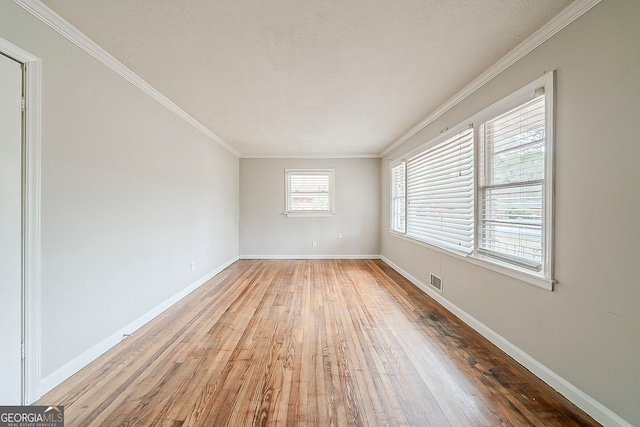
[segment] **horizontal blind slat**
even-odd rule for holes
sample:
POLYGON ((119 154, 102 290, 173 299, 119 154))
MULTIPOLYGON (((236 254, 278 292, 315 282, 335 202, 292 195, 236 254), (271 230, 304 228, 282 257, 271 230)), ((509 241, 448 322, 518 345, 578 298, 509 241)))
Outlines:
POLYGON ((473 246, 473 205, 474 183, 473 164, 473 130, 469 129, 438 143, 408 160, 406 167, 407 219, 407 236, 448 249, 469 252, 473 246))
POLYGON ((290 212, 307 211, 315 211, 328 212, 330 209, 330 180, 329 173, 323 172, 308 171, 303 172, 288 173, 289 187, 289 195, 288 208, 290 212))
POLYGON ((391 196, 392 200, 390 220, 391 224, 390 225, 391 230, 405 234, 406 228, 406 165, 404 161, 402 161, 391 169, 391 196))

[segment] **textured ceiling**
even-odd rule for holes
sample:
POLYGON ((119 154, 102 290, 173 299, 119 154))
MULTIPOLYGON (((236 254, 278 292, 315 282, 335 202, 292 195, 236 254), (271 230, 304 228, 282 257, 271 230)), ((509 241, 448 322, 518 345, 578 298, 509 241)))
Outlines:
POLYGON ((234 148, 245 156, 376 155, 418 122, 432 112, 567 6, 572 0, 172 0, 43 0, 45 4, 234 148))

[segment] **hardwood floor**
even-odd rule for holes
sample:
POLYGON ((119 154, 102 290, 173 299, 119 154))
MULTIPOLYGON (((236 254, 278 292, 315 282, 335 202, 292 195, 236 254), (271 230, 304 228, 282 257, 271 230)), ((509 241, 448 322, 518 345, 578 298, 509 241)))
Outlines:
POLYGON ((66 426, 153 426, 242 426, 261 425, 370 426, 386 425, 419 426, 592 426, 596 422, 400 276, 381 260, 240 260, 42 398, 38 403, 65 405, 66 426))

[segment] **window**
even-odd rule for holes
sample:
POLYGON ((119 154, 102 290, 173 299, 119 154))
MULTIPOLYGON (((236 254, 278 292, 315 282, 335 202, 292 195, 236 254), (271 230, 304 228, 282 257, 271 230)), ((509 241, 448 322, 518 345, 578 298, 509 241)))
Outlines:
POLYGON ((406 169, 406 162, 403 160, 396 164, 391 164, 391 212, 390 216, 391 222, 390 228, 393 231, 405 234, 406 229, 406 191, 405 189, 406 177, 405 173, 406 169))
POLYGON ((473 162, 473 129, 466 129, 430 147, 407 160, 407 222, 406 235, 415 239, 457 252, 470 253, 473 249, 473 207, 474 185, 473 162))
POLYGON ((285 169, 286 181, 286 215, 291 216, 301 215, 314 216, 330 215, 334 213, 334 169, 285 169))
POLYGON ((479 176, 478 251, 486 255, 536 271, 541 271, 543 264, 544 241, 543 224, 545 165, 545 96, 543 90, 539 90, 535 98, 503 114, 480 124, 479 149, 481 158, 479 176))
POLYGON ((391 164, 391 230, 413 240, 429 244, 464 257, 472 262, 548 289, 552 289, 552 272, 553 128, 553 72, 548 74, 470 118, 471 125, 461 125, 409 153, 405 160, 391 164))

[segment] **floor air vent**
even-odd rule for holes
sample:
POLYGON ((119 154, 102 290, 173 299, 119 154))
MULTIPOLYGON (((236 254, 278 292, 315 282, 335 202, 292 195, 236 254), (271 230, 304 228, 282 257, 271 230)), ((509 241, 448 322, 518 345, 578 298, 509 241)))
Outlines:
POLYGON ((440 292, 442 292, 442 278, 439 277, 431 273, 430 276, 430 285, 436 289, 440 292))

